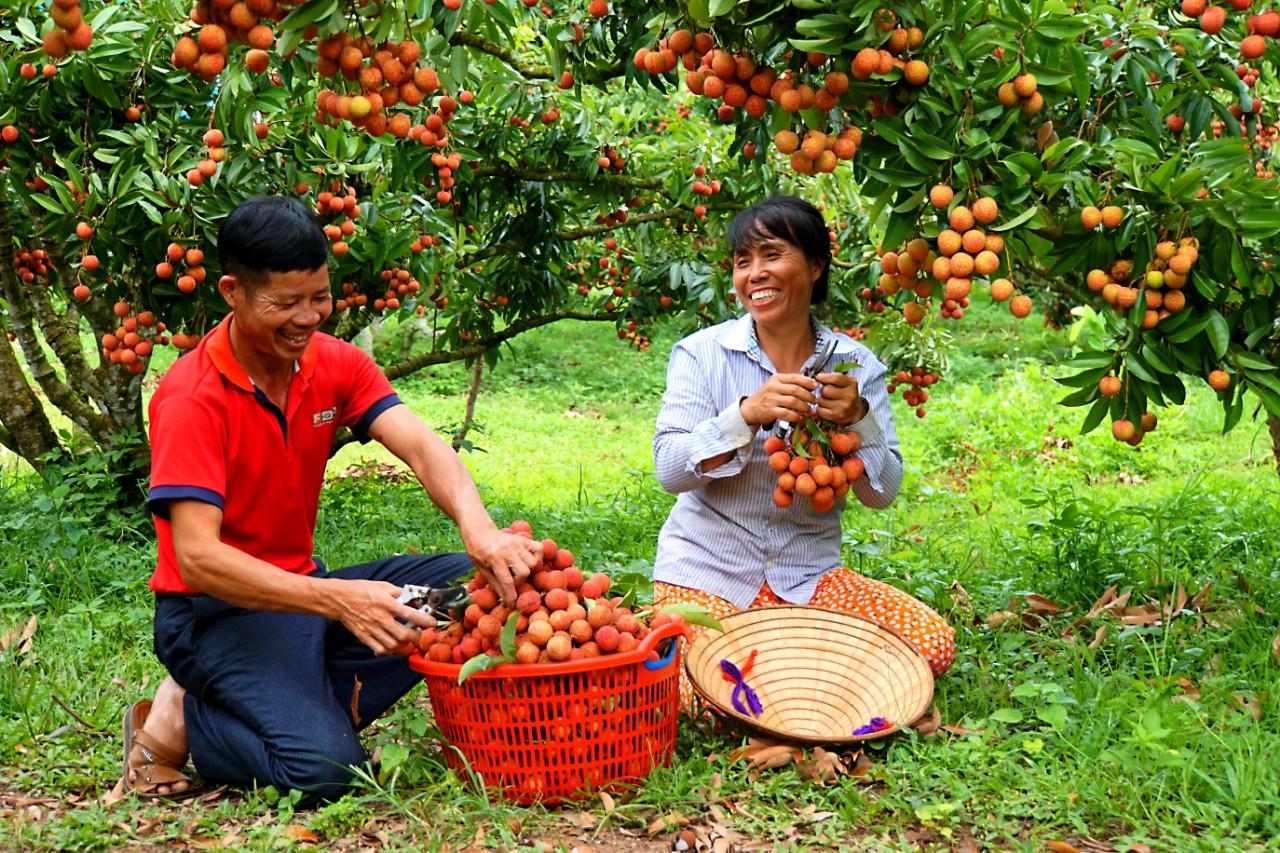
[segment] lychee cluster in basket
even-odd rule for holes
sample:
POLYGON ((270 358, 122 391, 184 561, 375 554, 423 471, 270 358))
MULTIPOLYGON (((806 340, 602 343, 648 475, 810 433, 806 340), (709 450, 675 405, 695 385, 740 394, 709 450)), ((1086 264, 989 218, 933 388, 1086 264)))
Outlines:
MULTIPOLYGON (((612 581, 603 571, 586 576, 574 563, 574 555, 551 539, 543 539, 543 562, 516 588, 517 599, 513 608, 501 603, 497 593, 479 573, 467 586, 471 601, 460 612, 454 611, 454 621, 421 631, 417 648, 427 661, 465 665, 467 673, 509 662, 527 664, 571 661, 633 651, 650 631, 667 623, 685 621, 681 614, 664 611, 633 611, 620 596, 607 598, 612 581)), ((516 521, 503 531, 532 538, 531 526, 526 521, 516 521)), ((649 656, 656 661, 656 651, 649 656)))

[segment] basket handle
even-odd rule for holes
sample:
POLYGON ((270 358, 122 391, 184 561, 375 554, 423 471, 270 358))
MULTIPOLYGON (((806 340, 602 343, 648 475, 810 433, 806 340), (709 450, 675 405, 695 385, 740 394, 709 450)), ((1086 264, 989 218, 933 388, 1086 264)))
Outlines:
POLYGON ((670 640, 665 651, 658 661, 643 660, 643 666, 652 672, 663 668, 670 664, 674 657, 677 648, 676 637, 684 636, 686 626, 674 623, 668 623, 650 632, 640 644, 639 650, 647 657, 661 641, 670 640))

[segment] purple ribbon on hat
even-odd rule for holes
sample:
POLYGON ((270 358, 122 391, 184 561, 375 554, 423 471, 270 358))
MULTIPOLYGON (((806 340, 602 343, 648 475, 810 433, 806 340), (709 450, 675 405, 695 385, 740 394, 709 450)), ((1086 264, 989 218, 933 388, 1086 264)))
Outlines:
POLYGON ((754 716, 762 713, 763 707, 755 691, 746 684, 744 676, 737 666, 727 659, 721 659, 720 668, 735 684, 731 697, 731 701, 734 709, 745 716, 754 716))
POLYGON ((853 730, 852 735, 855 736, 871 734, 893 727, 884 717, 872 717, 868 724, 853 730))

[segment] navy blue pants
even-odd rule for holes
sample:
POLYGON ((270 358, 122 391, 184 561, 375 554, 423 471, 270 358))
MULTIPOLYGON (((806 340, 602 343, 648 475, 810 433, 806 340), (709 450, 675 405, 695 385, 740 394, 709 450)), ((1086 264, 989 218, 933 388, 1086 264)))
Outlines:
MULTIPOLYGON (((351 780, 351 767, 367 760, 357 732, 383 713, 421 679, 400 656, 376 656, 340 623, 317 616, 247 610, 206 595, 162 595, 155 598, 154 645, 157 656, 185 692, 185 722, 192 760, 201 777, 209 783, 274 785, 279 790, 302 790, 304 805, 342 796, 351 780), (358 723, 351 712, 358 678, 358 723)), ((404 555, 327 572, 322 568, 314 575, 445 587, 472 567, 465 553, 404 555)))

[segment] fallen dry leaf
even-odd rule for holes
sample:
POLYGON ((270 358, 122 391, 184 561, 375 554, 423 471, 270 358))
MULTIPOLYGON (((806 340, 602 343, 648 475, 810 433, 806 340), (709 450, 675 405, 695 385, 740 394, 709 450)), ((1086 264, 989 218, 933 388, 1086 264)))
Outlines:
POLYGON ((1106 589, 1098 599, 1094 602, 1086 613, 1086 617, 1091 618, 1097 616, 1109 604, 1116 598, 1117 589, 1117 585, 1112 585, 1106 589))
POLYGON ((358 676, 355 676, 353 691, 350 702, 350 710, 353 723, 358 730, 361 725, 361 718, 359 712, 359 698, 362 686, 362 682, 358 676))
MULTIPOLYGON (((847 769, 839 756, 820 747, 816 747, 810 754, 796 763, 796 772, 801 778, 813 781, 820 785, 824 785, 829 782, 834 782, 841 776, 847 774, 847 769)), ((804 814, 803 810, 799 813, 804 814)))
POLYGON ((126 789, 123 777, 117 781, 116 785, 101 798, 102 804, 108 806, 112 805, 124 799, 126 793, 126 789))
POLYGON ((668 814, 659 816, 653 819, 646 828, 646 834, 650 836, 678 827, 683 827, 688 825, 690 821, 682 815, 677 812, 669 812, 668 814))
POLYGON ((616 806, 615 802, 612 796, 607 792, 600 792, 600 799, 606 814, 611 813, 615 810, 616 806))
POLYGON ((1149 626, 1160 622, 1162 617, 1160 612, 1150 605, 1140 605, 1142 606, 1128 607, 1124 608, 1119 619, 1125 624, 1135 626, 1149 626))
POLYGON ((1272 643, 1271 649, 1273 656, 1278 663, 1280 663, 1280 634, 1277 634, 1272 643))
POLYGON ((1234 694, 1233 698, 1238 710, 1247 714, 1257 721, 1261 719, 1261 705, 1256 697, 1245 694, 1234 694))
POLYGON ((1025 596, 1025 600, 1028 606, 1025 611, 1031 613, 1039 615, 1055 615, 1061 612, 1062 606, 1040 595, 1032 593, 1025 596))
POLYGON ((569 822, 582 829, 587 830, 593 829, 597 824, 596 818, 590 813, 580 811, 567 814, 566 818, 569 822))
POLYGON ((320 840, 317 834, 309 828, 304 825, 293 824, 286 827, 284 835, 297 843, 316 844, 320 840))
POLYGON ((869 784, 874 782, 871 772, 874 768, 875 764, 865 751, 859 750, 852 760, 852 766, 849 771, 850 776, 863 783, 869 784))
POLYGON ((1007 622, 1018 619, 1018 615, 1010 611, 1006 610, 1004 611, 997 611, 990 614, 986 619, 986 625, 991 628, 998 628, 1007 622))
POLYGON ((940 713, 935 705, 931 705, 921 717, 910 725, 919 735, 926 737, 933 736, 938 730, 941 725, 941 717, 940 713))
POLYGON ((1045 842, 1046 849, 1055 853, 1079 853, 1078 848, 1068 842, 1056 840, 1050 840, 1045 842))
POLYGON ((1106 638, 1108 631, 1108 626, 1105 624, 1099 626, 1095 632, 1093 640, 1088 645, 1089 650, 1096 650, 1106 638))

